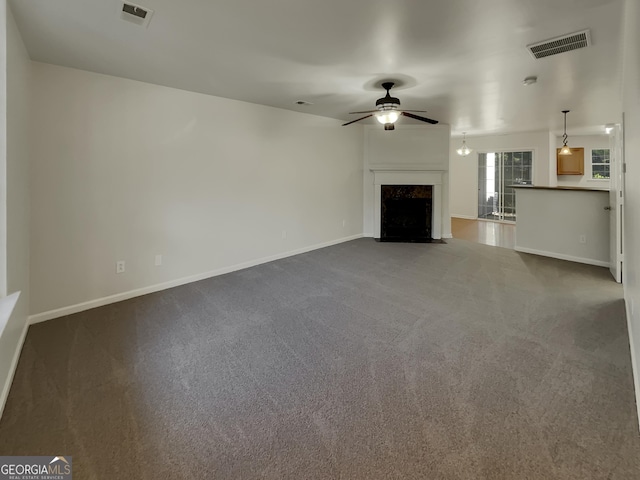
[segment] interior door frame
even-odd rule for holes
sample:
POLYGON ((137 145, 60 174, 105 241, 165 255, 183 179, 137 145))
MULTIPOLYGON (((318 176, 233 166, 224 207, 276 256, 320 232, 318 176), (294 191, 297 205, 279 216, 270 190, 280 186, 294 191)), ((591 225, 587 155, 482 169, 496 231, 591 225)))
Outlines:
POLYGON ((622 271, 624 260, 624 203, 625 177, 624 124, 624 112, 623 117, 622 124, 616 124, 612 133, 609 138, 610 158, 610 191, 609 199, 610 233, 610 271, 616 282, 622 283, 622 271))

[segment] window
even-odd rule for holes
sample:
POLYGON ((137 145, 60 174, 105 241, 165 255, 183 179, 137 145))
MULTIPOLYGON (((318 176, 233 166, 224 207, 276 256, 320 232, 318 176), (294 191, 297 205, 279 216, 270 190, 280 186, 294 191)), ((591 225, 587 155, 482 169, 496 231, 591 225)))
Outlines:
POLYGON ((605 180, 610 178, 610 149, 594 149, 591 151, 592 165, 592 179, 601 180, 605 180))
POLYGON ((514 151, 512 152, 490 152, 478 154, 479 163, 478 180, 478 218, 497 220, 516 221, 515 190, 512 185, 532 185, 533 151, 514 151))

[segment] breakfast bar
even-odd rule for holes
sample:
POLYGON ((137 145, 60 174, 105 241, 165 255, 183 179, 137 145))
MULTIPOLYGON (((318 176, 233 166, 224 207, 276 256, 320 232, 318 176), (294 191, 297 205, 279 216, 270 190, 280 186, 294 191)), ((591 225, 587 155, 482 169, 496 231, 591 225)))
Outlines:
POLYGON ((609 266, 609 190, 574 187, 553 187, 522 185, 513 185, 516 191, 517 217, 515 250, 523 252, 594 265, 609 266))

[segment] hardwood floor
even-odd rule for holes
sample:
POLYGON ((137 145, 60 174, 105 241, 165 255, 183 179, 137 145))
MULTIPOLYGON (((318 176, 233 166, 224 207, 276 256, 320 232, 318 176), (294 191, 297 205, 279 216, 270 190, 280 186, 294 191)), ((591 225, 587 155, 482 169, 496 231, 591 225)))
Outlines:
POLYGON ((454 238, 458 238, 488 245, 496 246, 513 249, 515 246, 515 224, 510 224, 497 222, 456 218, 451 217, 452 234, 454 238))

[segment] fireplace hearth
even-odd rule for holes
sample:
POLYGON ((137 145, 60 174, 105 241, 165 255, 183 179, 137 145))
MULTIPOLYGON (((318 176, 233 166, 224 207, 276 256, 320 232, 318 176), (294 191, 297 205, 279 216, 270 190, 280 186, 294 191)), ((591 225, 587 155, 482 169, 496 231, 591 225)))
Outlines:
POLYGON ((381 185, 381 230, 380 241, 387 242, 405 242, 428 243, 432 241, 431 231, 432 209, 432 185, 381 185))

